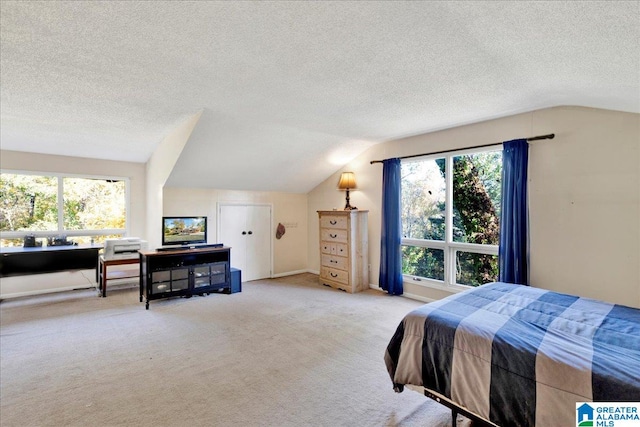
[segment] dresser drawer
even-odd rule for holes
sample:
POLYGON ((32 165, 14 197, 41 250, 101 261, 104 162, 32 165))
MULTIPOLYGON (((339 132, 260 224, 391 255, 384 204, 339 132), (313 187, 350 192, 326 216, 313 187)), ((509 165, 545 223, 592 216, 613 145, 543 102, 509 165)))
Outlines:
POLYGON ((321 238, 323 246, 325 242, 334 242, 347 243, 347 232, 345 228, 345 230, 337 229, 331 229, 321 228, 321 238))
POLYGON ((334 243, 323 241, 321 244, 321 252, 324 254, 337 255, 347 257, 348 255, 348 249, 347 251, 348 246, 344 243, 334 243))
POLYGON ((336 216, 329 215, 323 216, 320 220, 320 226, 324 228, 331 228, 342 229, 347 230, 347 217, 341 216, 336 216))
POLYGON ((321 278, 332 281, 341 283, 347 285, 349 284, 348 271, 339 270, 327 267, 321 267, 321 278))
POLYGON ((333 255, 322 255, 321 260, 322 266, 344 270, 348 270, 348 259, 346 258, 333 255))
POLYGON ((336 249, 336 245, 337 244, 324 241, 322 242, 321 243, 321 253, 324 254, 335 254, 336 249))

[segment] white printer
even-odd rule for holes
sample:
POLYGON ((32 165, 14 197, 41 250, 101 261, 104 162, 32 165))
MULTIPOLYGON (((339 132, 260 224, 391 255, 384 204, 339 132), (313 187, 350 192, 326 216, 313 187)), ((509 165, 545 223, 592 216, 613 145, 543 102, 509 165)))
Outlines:
POLYGON ((123 237, 125 238, 111 239, 105 239, 103 256, 105 260, 124 259, 130 259, 139 257, 138 251, 148 249, 148 242, 136 237, 123 237))

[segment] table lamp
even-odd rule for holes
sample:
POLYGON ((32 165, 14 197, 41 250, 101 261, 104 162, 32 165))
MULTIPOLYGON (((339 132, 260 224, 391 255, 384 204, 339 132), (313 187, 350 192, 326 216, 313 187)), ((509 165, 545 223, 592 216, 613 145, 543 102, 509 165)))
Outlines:
POLYGON ((346 190, 346 204, 344 210, 354 210, 358 208, 350 206, 349 190, 356 188, 355 176, 353 172, 343 172, 341 175, 338 186, 338 189, 342 190, 346 190))

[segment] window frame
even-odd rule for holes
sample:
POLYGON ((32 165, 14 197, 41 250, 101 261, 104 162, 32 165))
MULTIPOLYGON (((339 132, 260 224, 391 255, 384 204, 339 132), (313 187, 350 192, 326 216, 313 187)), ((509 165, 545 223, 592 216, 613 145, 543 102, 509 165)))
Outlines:
POLYGON ((455 260, 458 251, 498 256, 499 245, 494 245, 460 242, 453 241, 453 158, 464 155, 500 151, 504 149, 502 144, 475 148, 455 150, 401 160, 401 162, 421 162, 445 158, 445 240, 437 240, 406 238, 401 238, 401 246, 411 246, 423 248, 444 250, 444 281, 403 273, 403 282, 450 292, 459 292, 476 287, 456 282, 456 267, 455 260))
POLYGON ((130 202, 131 186, 129 177, 64 173, 4 169, 0 169, 0 174, 26 175, 48 177, 53 177, 57 179, 57 203, 58 213, 57 222, 58 226, 57 230, 49 230, 5 231, 1 231, 1 239, 22 239, 27 235, 33 235, 38 238, 45 238, 63 235, 68 237, 81 236, 89 236, 87 237, 115 235, 119 234, 125 236, 129 235, 131 203, 130 202), (63 197, 64 191, 63 183, 65 178, 74 178, 104 180, 123 181, 125 184, 125 228, 111 229, 85 230, 68 230, 64 228, 64 201, 63 197))

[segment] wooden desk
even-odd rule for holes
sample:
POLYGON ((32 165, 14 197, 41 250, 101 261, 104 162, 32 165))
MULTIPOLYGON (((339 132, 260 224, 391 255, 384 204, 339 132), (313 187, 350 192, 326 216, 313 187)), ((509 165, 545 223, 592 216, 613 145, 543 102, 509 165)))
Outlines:
POLYGON ((139 271, 132 272, 116 271, 108 272, 108 267, 113 266, 122 265, 139 264, 139 257, 126 259, 117 259, 105 260, 103 255, 99 255, 98 267, 96 272, 97 276, 97 280, 99 288, 100 296, 106 297, 107 280, 139 277, 139 271))

